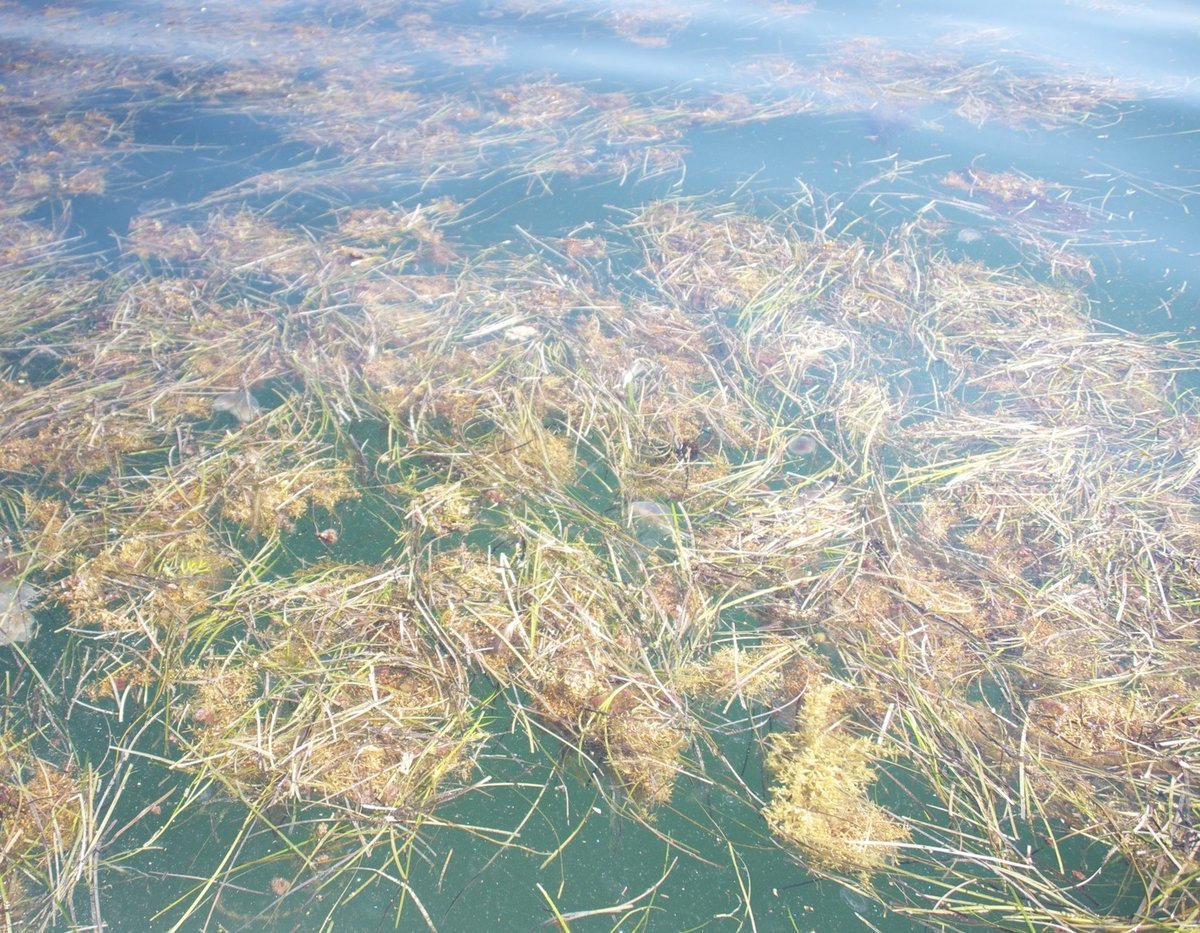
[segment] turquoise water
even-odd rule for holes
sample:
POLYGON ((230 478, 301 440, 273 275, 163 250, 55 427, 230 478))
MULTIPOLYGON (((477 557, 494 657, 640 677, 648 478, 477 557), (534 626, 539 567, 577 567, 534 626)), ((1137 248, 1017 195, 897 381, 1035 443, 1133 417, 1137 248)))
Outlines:
MULTIPOLYGON (((2 243, 0 515, 7 548, 0 577, 36 586, 37 637, 2 647, 5 745, 79 780, 90 826, 58 860, 13 862, 12 924, 51 929, 319 929, 826 930, 1186 928, 1197 920, 1193 716, 1199 702, 1190 532, 1170 525, 1196 503, 1189 464, 1196 305, 1200 15, 1189 3, 1013 3, 985 12, 947 3, 216 2, 0 5, 2 243), (899 541, 931 540, 914 505, 926 484, 951 497, 972 478, 954 465, 1027 443, 1009 418, 1053 429, 1039 449, 1081 451, 1063 470, 1080 513, 1022 541, 1021 573, 1006 581, 964 541, 1058 465, 1049 454, 921 568, 991 607, 1035 607, 946 655, 929 682, 838 618, 842 566, 902 591, 899 541), (1088 335, 1135 336, 1081 371, 1133 384, 1152 345, 1157 426, 1126 397, 1049 415, 995 402, 945 345, 901 344, 912 319, 948 310, 915 302, 949 274, 1002 276, 1014 320, 1044 297, 1011 284, 1036 282, 1086 309, 1088 335), (879 748, 867 796, 908 829, 888 861, 857 871, 774 834, 764 814, 778 787, 764 760, 823 676, 872 698, 825 721, 816 758, 866 754, 848 738, 879 748), (1102 830, 1096 801, 1065 817, 1069 767, 1031 778, 1039 722, 1087 684, 1154 709, 1115 759, 1079 753, 1080 782, 1115 787, 1102 812, 1148 814, 1102 830), (335 770, 265 762, 264 735, 324 735, 319 703, 358 759, 419 735, 431 745, 392 766, 404 774, 470 750, 418 803, 395 808, 335 770), (682 673, 743 636, 751 649, 781 643, 822 670, 789 695, 688 693, 682 673), (811 504, 853 527, 852 542, 820 538, 810 564, 732 564, 776 515, 811 504), (655 729, 646 757, 687 736, 665 797, 621 771, 617 740, 594 724, 636 691, 655 729), (1058 593, 1086 619, 1052 635, 1059 645, 1099 618, 1095 670, 1070 669, 1036 628, 1058 593), (918 683, 983 717, 954 761, 935 701, 906 717, 918 683), (577 658, 535 653, 538 624, 568 640, 569 618, 621 616, 577 658), (1061 543, 1093 542, 1119 521, 1091 504, 1109 480, 1140 524, 1102 560, 1061 543), (615 660, 584 713, 561 714, 573 675, 610 649, 615 660), (353 714, 393 688, 427 718, 357 726, 353 714), (827 295, 885 256, 906 270, 826 306, 827 295), (645 596, 656 572, 687 581, 702 605, 689 631, 686 597, 645 596), (994 825, 970 821, 955 784, 994 790, 994 825), (836 253, 839 266, 809 291, 786 276, 836 253), (1135 880, 1166 869, 1142 852, 1148 838, 1175 860, 1174 886, 1135 880), (895 414, 865 430, 862 423, 871 385, 895 414), (978 651, 980 672, 951 671, 950 656, 978 651), (797 306, 815 309, 812 329, 784 330, 797 306), (488 564, 491 583, 462 574, 466 554, 488 564), (391 626, 418 632, 398 663, 391 626), (49 502, 68 510, 67 532, 45 517, 49 502), (284 656, 291 624, 312 639, 284 656), (967 441, 944 425, 978 416, 967 441), (254 671, 246 694, 225 672, 254 671), (652 207, 683 210, 676 228, 652 207)), ((1012 352, 1012 372, 1034 372, 1057 319, 1048 310, 1012 352)), ((908 589, 880 618, 912 625, 955 613, 908 589)), ((4 773, 0 817, 15 840, 17 786, 35 787, 29 762, 4 773)), ((1089 707, 1079 718, 1098 735, 1108 721, 1089 707)), ((1074 373, 1071 345, 1052 364, 1074 373)))

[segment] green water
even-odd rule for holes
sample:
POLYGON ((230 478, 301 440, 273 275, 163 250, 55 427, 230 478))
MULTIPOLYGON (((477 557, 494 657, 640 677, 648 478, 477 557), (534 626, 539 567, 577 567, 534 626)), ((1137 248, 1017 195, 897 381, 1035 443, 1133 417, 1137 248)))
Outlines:
MULTIPOLYGON (((1187 4, 1017 3, 986 13, 946 4, 807 3, 230 3, 6 4, 1 7, 0 212, 0 578, 35 585, 36 638, 0 648, 5 687, 0 812, 13 929, 655 930, 1188 929, 1200 917, 1193 821, 1200 677, 1195 632, 1194 431, 1197 99, 1200 18, 1187 4), (823 722, 825 756, 874 756, 865 792, 886 857, 858 870, 774 833, 765 812, 782 791, 764 761, 824 681, 863 697, 823 722), (372 720, 352 760, 419 736, 435 751, 405 759, 399 770, 464 757, 404 807, 267 762, 263 742, 325 700, 348 717, 389 690, 424 703, 421 721, 372 720), (679 686, 723 645, 771 649, 775 638, 820 673, 772 699, 679 686), (1047 431, 1033 467, 940 539, 921 523, 1008 449, 1024 449, 1033 426, 1047 431), (1001 555, 971 533, 1018 524, 1024 493, 1052 474, 1075 507, 1001 555), (36 760, 75 781, 66 811, 89 816, 50 844, 12 828, 36 811, 36 760), (1032 775, 1072 718, 1067 702, 1112 688, 1078 715, 1082 734, 1123 738, 1032 775), (986 288, 988 269, 1004 284, 976 345, 940 321, 986 288), (662 730, 626 771, 602 717, 621 710, 662 730), (1060 299, 1082 310, 1073 341, 1046 351, 1058 325, 1049 310, 1008 345, 1007 319, 1060 299), (539 625, 572 645, 571 624, 597 606, 603 632, 577 656, 534 649, 539 625), (589 652, 612 652, 601 688, 568 716, 557 711, 589 652), (1005 352, 1025 379, 1003 388, 957 374, 1005 352), (870 614, 855 582, 888 578, 875 631, 845 621, 870 614), (842 522, 837 534, 770 522, 807 507, 842 522), (675 770, 668 791, 628 777, 660 752, 675 770), (988 608, 984 635, 954 614, 961 592, 988 608), (902 582, 922 574, 946 587, 948 609, 902 582), (658 575, 688 583, 691 598, 647 596, 658 575), (895 258, 899 271, 852 292, 846 282, 895 258), (1044 370, 1081 375, 1045 392, 1029 387, 1044 370), (957 649, 921 640, 926 623, 935 636, 970 628, 957 649), (237 668, 254 672, 249 693, 219 678, 237 668), (1129 333, 1107 357, 1072 355, 1129 333), (937 277, 971 273, 960 299, 937 277), (513 609, 483 635, 470 620, 513 609), (678 228, 652 213, 654 204, 682 211, 678 228)), ((296 741, 325 734, 318 715, 296 741)))

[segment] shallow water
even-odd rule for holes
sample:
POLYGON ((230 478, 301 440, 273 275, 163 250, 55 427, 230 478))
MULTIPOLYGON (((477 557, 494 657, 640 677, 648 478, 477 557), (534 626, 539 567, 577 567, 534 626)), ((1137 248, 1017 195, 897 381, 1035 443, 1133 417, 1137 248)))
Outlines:
MULTIPOLYGON (((1195 689, 1193 478, 1197 242, 1200 16, 1190 4, 1012 3, 986 13, 948 3, 271 2, 6 4, 0 8, 2 138, 0 508, 6 555, 42 588, 37 638, 0 649, 6 680, 5 749, 96 779, 97 843, 57 908, 24 862, 21 896, 3 895, 33 926, 162 929, 701 929, 1024 928, 1020 913, 972 901, 937 874, 970 851, 966 873, 1054 886, 1059 922, 1183 923, 1195 894, 1144 902, 1125 861, 1053 809, 1085 793, 1029 750, 1066 723, 1158 750, 1152 763, 1107 746, 1075 750, 1107 819, 1144 794, 1172 859, 1195 866, 1189 775, 1200 759, 1189 725, 1195 689), (887 857, 863 871, 889 910, 838 884, 854 867, 779 834, 779 775, 768 733, 790 734, 821 676, 868 698, 814 724, 812 755, 875 768, 862 800, 887 857), (985 817, 946 789, 967 774, 918 688, 971 710, 960 753, 1006 770, 985 817), (999 536, 1049 476, 1076 510, 1009 546, 999 536), (822 670, 789 695, 740 669, 739 638, 774 677, 791 651, 822 670), (1001 492, 939 537, 933 515, 986 473, 1001 492), (997 311, 973 333, 944 323, 991 285, 997 311), (724 694, 706 693, 702 661, 733 645, 724 694), (674 747, 684 746, 666 789, 637 760, 674 747), (1072 715, 1067 702, 1082 682, 1122 692, 1072 715), (648 730, 632 752, 602 723, 621 714, 648 730), (1094 623, 1083 669, 1054 652, 1094 623), (969 367, 1010 353, 1005 386, 969 367), (402 806, 385 797, 412 774, 429 778, 402 806), (316 765, 299 754, 324 735, 336 751, 316 765), (1117 728, 1113 708, 1156 709, 1117 728), (1085 549, 1109 533, 1117 543, 1106 560, 1085 549), (874 598, 879 628, 852 629, 874 598)), ((30 764, 0 774, 4 789, 37 785, 30 764)))

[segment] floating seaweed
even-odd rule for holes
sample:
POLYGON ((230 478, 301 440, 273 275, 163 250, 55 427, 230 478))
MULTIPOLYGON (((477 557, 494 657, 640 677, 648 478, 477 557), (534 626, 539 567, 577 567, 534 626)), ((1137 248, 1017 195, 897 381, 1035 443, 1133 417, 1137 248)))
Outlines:
POLYGON ((898 846, 909 841, 910 831, 867 797, 866 790, 876 780, 872 765, 881 754, 869 738, 848 738, 836 725, 845 708, 846 696, 835 684, 815 684, 805 693, 798 731, 775 734, 765 764, 775 777, 771 801, 762 812, 770 827, 791 844, 800 846, 817 867, 865 875, 895 860, 898 846))
MULTIPOLYGON (((457 841, 546 867, 580 842, 579 787, 669 856, 658 882, 609 908, 564 913, 542 887, 559 923, 602 915, 647 921, 677 862, 729 864, 750 926, 761 901, 760 860, 838 880, 914 921, 951 928, 1183 929, 1196 918, 1200 558, 1200 416, 1187 382, 1196 347, 1172 337, 1129 333, 1094 321, 1081 236, 1108 237, 1105 200, 1081 184, 976 166, 936 177, 896 158, 848 199, 893 207, 918 190, 927 203, 886 229, 809 190, 756 203, 750 181, 729 201, 666 194, 705 134, 786 117, 852 114, 875 147, 908 125, 1097 126, 1118 119, 1138 89, 1005 54, 990 36, 950 37, 917 55, 868 37, 737 65, 731 83, 625 91, 513 67, 505 32, 429 9, 387 11, 342 0, 291 23, 248 4, 209 19, 170 5, 189 54, 166 54, 152 35, 136 64, 98 40, 75 56, 10 42, 0 255, 0 520, 21 542, 21 565, 0 575, 0 630, 10 694, 0 711, 0 911, 9 926, 110 925, 111 882, 219 811, 190 878, 167 877, 161 917, 177 926, 336 921, 360 893, 386 886, 431 928, 457 841), (180 205, 142 204, 104 258, 86 255, 69 208, 137 188, 147 125, 232 120, 263 151, 180 205), (618 206, 556 225, 543 206, 587 179, 618 206), (998 265, 991 248, 1004 240, 1038 259, 1047 278, 998 265), (515 228, 493 198, 508 187, 533 205, 515 228), (26 656, 35 597, 46 625, 26 656), (457 73, 429 86, 423 76, 449 62, 457 73)), ((651 48, 682 41, 717 5, 597 7, 505 0, 477 13, 598 23, 620 41, 651 48)), ((62 7, 22 14, 63 36, 128 23, 62 7)))

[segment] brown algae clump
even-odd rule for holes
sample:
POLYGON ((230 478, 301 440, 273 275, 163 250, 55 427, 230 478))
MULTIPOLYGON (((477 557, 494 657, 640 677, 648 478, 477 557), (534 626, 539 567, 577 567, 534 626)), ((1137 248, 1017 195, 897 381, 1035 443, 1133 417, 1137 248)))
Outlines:
POLYGON ((687 694, 706 697, 726 704, 735 697, 746 703, 762 704, 778 714, 777 718, 786 721, 793 718, 795 707, 811 683, 815 683, 821 670, 820 662, 814 658, 808 645, 797 640, 768 636, 760 644, 749 646, 726 644, 717 649, 706 659, 685 665, 673 676, 673 685, 687 694))
POLYGON ((0 841, 0 917, 13 927, 48 928, 56 900, 70 895, 87 874, 76 847, 90 838, 89 807, 94 789, 91 775, 54 765, 30 753, 28 749, 13 742, 10 734, 0 734, 0 841))
POLYGON ((434 603, 441 611, 443 624, 469 650, 471 658, 505 687, 518 687, 528 698, 518 714, 542 718, 567 745, 605 767, 646 817, 671 797, 687 743, 686 722, 675 698, 656 687, 645 672, 644 649, 634 631, 618 623, 623 592, 606 574, 594 555, 576 543, 556 540, 542 527, 536 552, 516 568, 506 559, 486 561, 463 547, 442 557, 436 564, 434 603))
POLYGON ((594 755, 609 767, 622 788, 647 815, 671 799, 687 739, 672 708, 662 695, 633 681, 623 672, 629 662, 609 646, 581 641, 573 649, 553 652, 540 666, 532 686, 536 710, 557 728, 567 730, 585 754, 594 755))
POLYGON ((853 697, 851 690, 826 680, 811 686, 803 698, 797 731, 773 735, 765 765, 774 778, 770 801, 762 812, 773 832, 788 844, 800 848, 808 862, 822 870, 865 874, 893 863, 898 845, 908 842, 910 831, 866 795, 877 778, 872 765, 880 756, 879 748, 871 739, 848 736, 840 720, 853 697))

